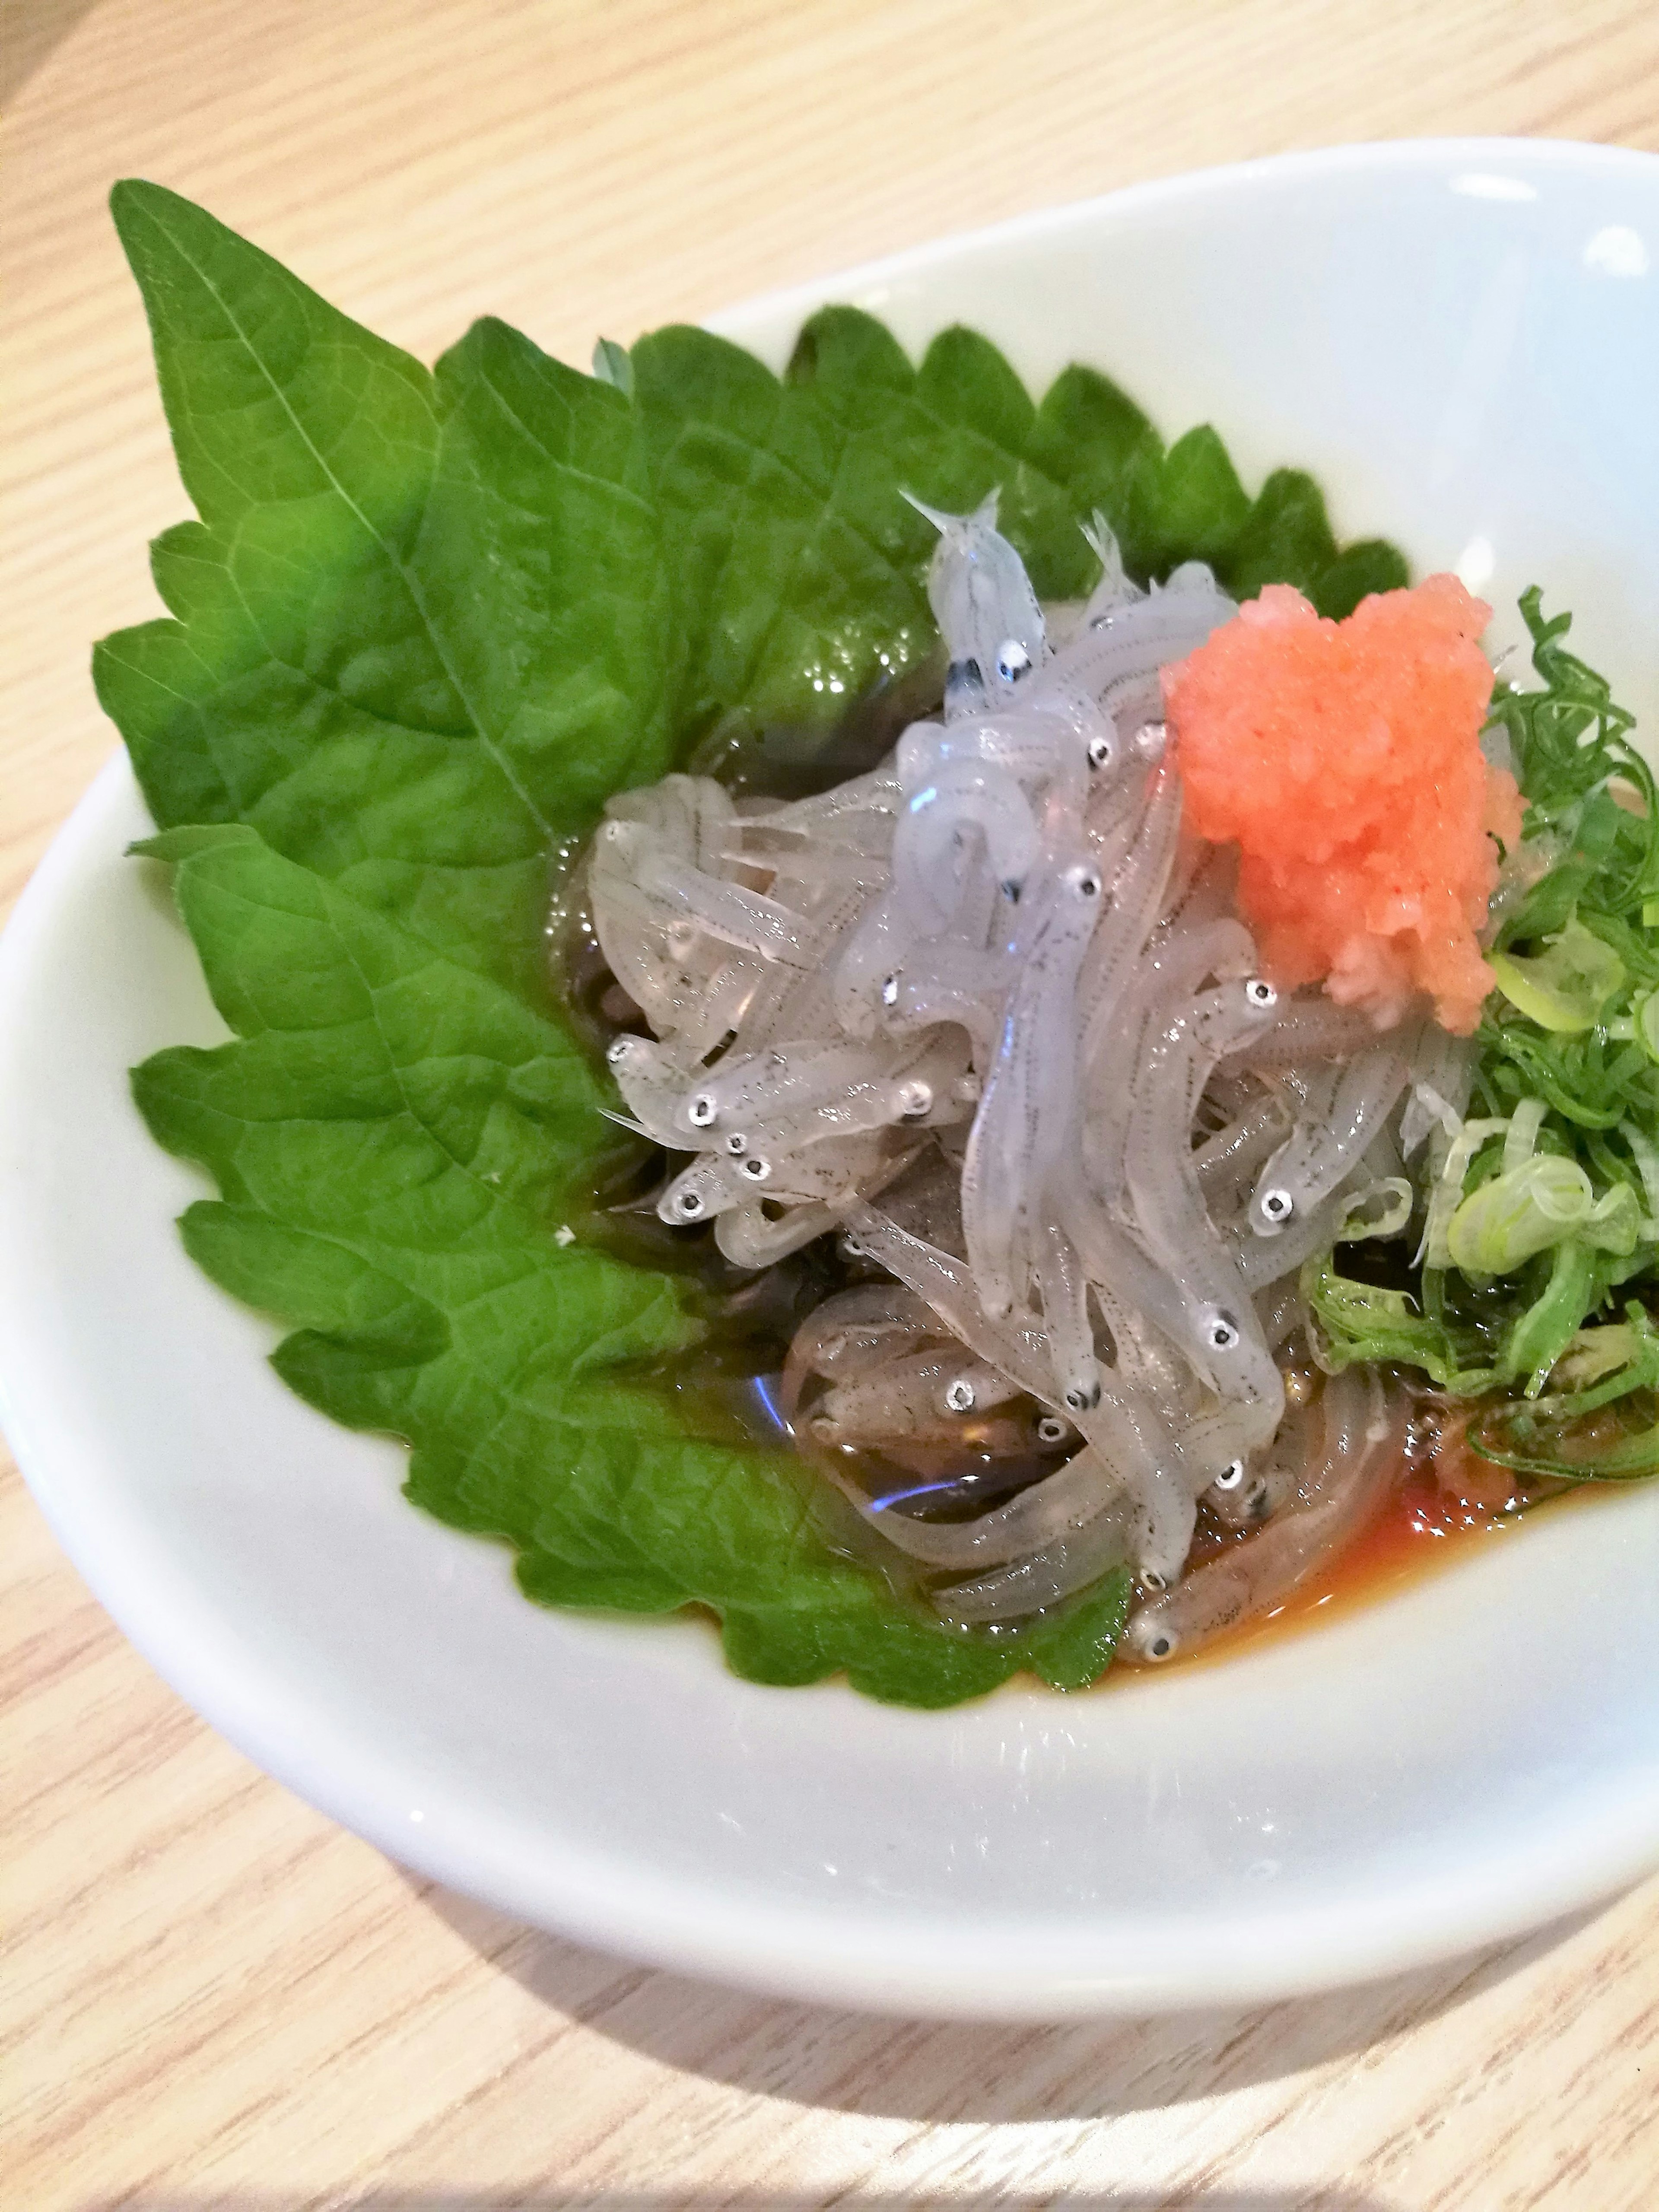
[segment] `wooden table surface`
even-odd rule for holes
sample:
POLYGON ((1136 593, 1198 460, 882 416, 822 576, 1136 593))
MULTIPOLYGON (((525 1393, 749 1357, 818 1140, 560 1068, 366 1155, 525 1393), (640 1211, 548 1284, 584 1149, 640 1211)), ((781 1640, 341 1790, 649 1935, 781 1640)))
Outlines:
MULTIPOLYGON (((264 1779, 197 1721, 127 1648, 59 1554, 9 1467, 0 1502, 3 1865, 0 2203, 5 2209, 441 2208, 1050 2204, 1271 2212, 1650 2207, 1659 2203, 1659 1881, 1566 1929, 1387 1985, 1226 2017, 1034 2030, 887 2024, 699 1988, 527 1931, 404 1874, 264 1779)), ((86 674, 88 640, 154 611, 143 541, 181 514, 139 315, 103 206, 114 177, 148 174, 204 201, 376 328, 428 359, 487 308, 581 363, 593 344, 958 228, 1190 166, 1342 140, 1441 132, 1540 133, 1659 147, 1659 13, 1648 0, 10 0, 3 54, 7 424, 0 896, 8 904, 112 744, 86 674)))

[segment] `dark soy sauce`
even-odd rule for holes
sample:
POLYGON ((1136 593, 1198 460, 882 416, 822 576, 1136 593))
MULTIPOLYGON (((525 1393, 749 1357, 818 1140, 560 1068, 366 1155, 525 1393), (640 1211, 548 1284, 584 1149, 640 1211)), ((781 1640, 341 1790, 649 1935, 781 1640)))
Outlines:
POLYGON ((1277 1607, 1220 1633, 1170 1667, 1200 1667, 1267 1647, 1375 1603, 1477 1553, 1493 1540, 1511 1534, 1547 1504, 1552 1514, 1614 1491, 1616 1485, 1521 1486, 1504 1470, 1464 1456, 1438 1472, 1433 1465, 1407 1458, 1401 1479, 1372 1522, 1346 1547, 1319 1565, 1277 1607))

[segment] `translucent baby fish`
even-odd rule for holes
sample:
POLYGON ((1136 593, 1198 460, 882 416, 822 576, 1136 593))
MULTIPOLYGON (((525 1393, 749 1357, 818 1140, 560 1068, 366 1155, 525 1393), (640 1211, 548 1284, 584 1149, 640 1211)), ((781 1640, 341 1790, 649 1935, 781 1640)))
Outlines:
POLYGON ((907 494, 909 502, 941 532, 927 580, 929 601, 952 664, 974 666, 981 694, 989 704, 1008 696, 1048 654, 1046 622, 1017 550, 996 529, 998 495, 994 489, 970 515, 955 515, 935 509, 907 494))
MULTIPOLYGON (((1136 1650, 1152 1661, 1272 1601, 1363 1511, 1376 1425, 1361 1384, 1299 1382, 1290 1409, 1276 1354, 1308 1318, 1297 1284, 1303 1261, 1336 1237, 1399 1229, 1403 1153, 1429 1141, 1431 1249, 1443 1257, 1474 1125, 1464 1125, 1470 1061, 1413 1021, 1387 1033, 1319 995, 1279 996, 1237 909, 1237 856, 1183 830, 1182 788, 1162 720, 1163 675, 1235 612, 1208 568, 1194 562, 1142 590, 1099 517, 1087 532, 1102 574, 1085 605, 1048 621, 989 497, 968 514, 921 508, 939 530, 927 586, 950 663, 942 714, 910 722, 874 770, 800 801, 736 799, 711 779, 680 774, 610 800, 577 879, 628 1018, 609 1049, 618 1120, 672 1155, 653 1209, 671 1225, 708 1225, 726 1262, 760 1270, 833 1235, 861 1281, 809 1311, 787 1358, 781 1401, 800 1443, 963 1632, 1027 1617, 1122 1565, 1140 1578, 1136 1650), (1186 1574, 1200 1497, 1224 1525, 1256 1532, 1222 1559, 1186 1574), (860 1486, 871 1465, 885 1465, 895 1484, 873 1498, 860 1486)), ((1512 1121, 1504 1171, 1523 1173, 1539 1132, 1512 1121)), ((810 1258, 780 1284, 789 1297, 822 1274, 810 1258)), ((1653 1207, 1659 1152, 1641 1170, 1653 1207)))

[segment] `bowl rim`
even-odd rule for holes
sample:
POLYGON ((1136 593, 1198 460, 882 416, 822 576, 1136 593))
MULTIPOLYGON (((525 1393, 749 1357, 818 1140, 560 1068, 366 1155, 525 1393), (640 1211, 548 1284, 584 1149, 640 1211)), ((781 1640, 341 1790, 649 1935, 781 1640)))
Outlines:
POLYGON ((1250 193, 1303 175, 1340 177, 1373 169, 1428 173, 1495 160, 1541 171, 1595 168, 1650 175, 1659 168, 1659 152, 1596 141, 1499 135, 1366 140, 1265 155, 1146 179, 1083 198, 1028 210, 984 226, 947 232, 936 239, 811 280, 754 295, 702 317, 702 327, 734 339, 742 330, 776 317, 809 314, 827 298, 898 281, 967 250, 975 252, 1097 224, 1103 217, 1133 221, 1152 207, 1176 207, 1226 188, 1250 193))
MULTIPOLYGON (((1494 1872, 1479 1893, 1400 1891, 1382 1913, 1358 1923, 1343 1913, 1304 1915, 1307 1939, 1296 1959, 1283 1956, 1283 1918, 1239 1915, 1234 1944, 1200 1971, 1112 1972, 1066 1963, 1058 1949, 987 1946, 955 1965, 924 1920, 907 1944, 886 1927, 860 1931, 858 1907, 757 1898, 721 1923, 675 1878, 648 1880, 561 1845, 540 1869, 527 1868, 511 1836, 410 1826, 408 1778, 237 1644, 175 1563, 123 1547, 124 1530, 88 1506, 50 1386, 53 1365, 31 1313, 19 1251, 0 1206, 0 1416, 29 1489, 77 1571, 139 1653, 209 1724, 277 1781, 403 1865, 525 1920, 652 1965, 781 1996, 912 2015, 1044 2020, 1270 2001, 1395 1973, 1522 1933, 1628 1887, 1659 1860, 1659 1801, 1652 1789, 1580 1810, 1494 1872)), ((1439 171, 1481 164, 1659 177, 1659 155, 1629 149, 1512 138, 1443 138, 1340 146, 1185 173, 969 231, 750 301, 707 319, 707 326, 731 338, 880 283, 938 269, 964 253, 1120 221, 1218 194, 1338 174, 1439 171)), ((132 804, 137 787, 118 749, 58 834, 0 935, 0 1073, 7 1070, 13 1005, 90 870, 107 860, 112 822, 132 804)))

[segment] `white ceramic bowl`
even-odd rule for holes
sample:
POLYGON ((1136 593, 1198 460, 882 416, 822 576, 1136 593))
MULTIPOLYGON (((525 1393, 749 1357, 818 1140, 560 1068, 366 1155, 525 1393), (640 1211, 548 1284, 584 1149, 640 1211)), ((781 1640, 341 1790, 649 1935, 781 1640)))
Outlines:
MULTIPOLYGON (((1038 2017, 1267 1998, 1395 1970, 1516 1931, 1612 1891, 1659 1862, 1659 1488, 1540 1523, 1407 1594, 1255 1656, 1065 1698, 1021 1685, 942 1716, 882 1709, 836 1685, 778 1692, 733 1680, 703 1626, 559 1616, 515 1595, 503 1552, 425 1520, 398 1497, 402 1453, 333 1428, 287 1394, 262 1361, 273 1334, 194 1272, 171 1224, 200 1183, 151 1146, 128 1100, 125 1069, 158 1045, 220 1036, 185 937, 123 844, 145 825, 125 769, 112 764, 52 849, 0 949, 0 1350, 6 1427, 43 1508, 90 1585, 165 1678, 252 1759, 400 1860, 529 1920, 653 1961, 797 1996, 918 2013, 1038 2017)), ((880 312, 913 348, 957 318, 991 333, 1036 386, 1073 356, 1105 367, 1173 434, 1206 418, 1222 428, 1249 483, 1282 462, 1320 474, 1343 535, 1392 534, 1421 568, 1455 565, 1504 606, 1534 577, 1579 614, 1574 638, 1649 717, 1659 701, 1659 160, 1559 144, 1483 143, 1347 149, 1200 175, 1022 221, 727 315, 719 326, 780 362, 804 313, 833 297, 880 312)))

